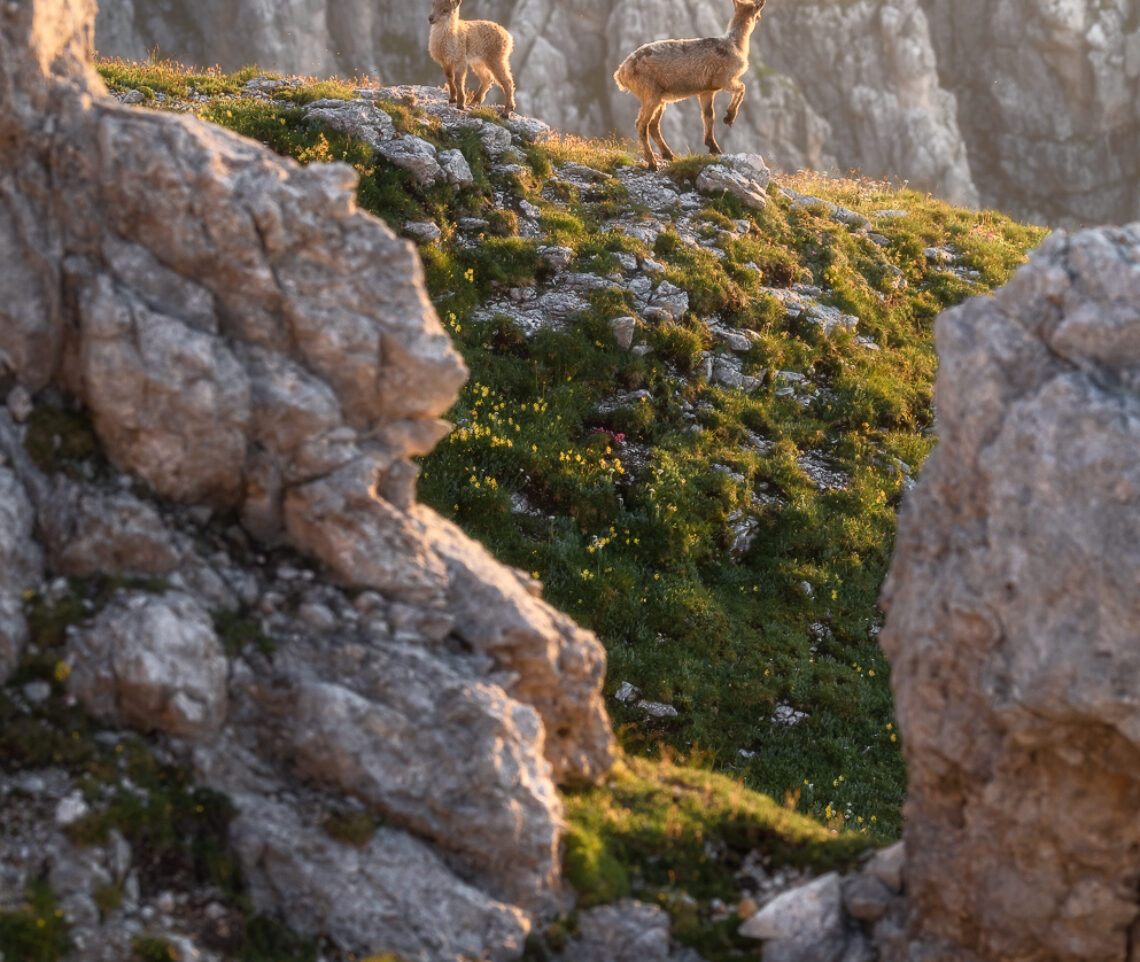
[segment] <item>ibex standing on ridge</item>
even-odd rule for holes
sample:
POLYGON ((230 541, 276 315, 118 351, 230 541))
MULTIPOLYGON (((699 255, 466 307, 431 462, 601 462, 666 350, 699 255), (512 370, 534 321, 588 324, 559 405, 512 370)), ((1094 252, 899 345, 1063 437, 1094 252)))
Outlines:
POLYGON ((637 96, 641 105, 636 124, 640 141, 649 169, 656 171, 658 164, 648 137, 658 142, 663 160, 672 160, 675 156, 663 138, 660 127, 665 105, 696 95, 700 100, 704 128, 704 143, 712 154, 721 153, 714 134, 714 97, 719 90, 731 90, 732 98, 723 119, 729 127, 734 123, 746 89, 740 78, 748 66, 750 40, 766 0, 734 0, 734 15, 724 37, 684 40, 663 40, 642 45, 625 59, 613 75, 618 87, 637 96))
POLYGON ((514 86, 509 60, 513 47, 513 38, 505 28, 493 22, 484 20, 464 21, 459 19, 460 0, 433 0, 432 12, 429 16, 430 27, 429 54, 444 69, 449 91, 449 101, 461 110, 470 105, 480 105, 492 83, 497 83, 504 92, 505 102, 500 111, 506 116, 515 109, 514 86), (469 99, 465 89, 465 79, 469 65, 479 79, 479 86, 469 99))

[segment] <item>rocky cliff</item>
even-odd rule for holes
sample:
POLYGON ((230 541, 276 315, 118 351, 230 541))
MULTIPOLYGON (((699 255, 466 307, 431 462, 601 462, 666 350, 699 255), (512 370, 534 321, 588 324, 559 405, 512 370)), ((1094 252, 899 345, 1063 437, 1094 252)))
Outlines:
MULTIPOLYGON (((14 702, 5 695, 5 805, 33 798, 25 827, 4 837, 4 905, 48 876, 81 959, 123 959, 131 949, 130 929, 98 929, 108 890, 135 901, 160 838, 134 843, 142 816, 126 817, 185 777, 196 786, 175 838, 220 811, 203 791, 225 794, 229 845, 255 908, 351 952, 391 950, 411 959, 516 958, 531 921, 559 900, 562 811, 554 782, 596 780, 611 766, 612 734, 600 697, 605 655, 595 638, 538 599, 537 581, 499 565, 452 525, 414 503, 415 463, 448 429, 436 417, 451 404, 466 372, 425 295, 420 264, 411 246, 354 206, 355 173, 343 164, 300 167, 234 135, 183 117, 133 111, 109 98, 89 64, 95 8, 85 0, 37 0, 0 10, 0 356, 7 407, 0 414, 0 659, 5 678, 21 662, 33 675, 14 702), (68 753, 16 737, 44 711, 81 709, 102 728, 98 741, 78 714, 68 753), (131 729, 159 736, 157 756, 185 773, 147 786, 124 752, 131 729), (81 406, 90 415, 88 460, 68 474, 50 468, 81 406), (47 762, 77 761, 77 768, 22 775, 20 759, 43 749, 47 762), (44 632, 45 619, 71 606, 68 631, 44 632), (94 764, 106 782, 101 790, 77 779, 94 764), (330 832, 333 815, 368 830, 330 832), (54 417, 40 458, 33 437, 54 417), (56 665, 45 682, 30 664, 56 665)), ((219 861, 190 874, 218 881, 219 861)), ((182 853, 195 865, 203 845, 182 853)))
MULTIPOLYGON (((995 5, 977 1, 948 5, 926 0, 860 0, 854 3, 787 0, 770 6, 755 39, 749 96, 725 148, 759 151, 783 168, 858 169, 867 175, 900 177, 958 203, 988 205, 1045 222, 1126 220, 1140 212, 1134 144, 1140 119, 1140 27, 1134 3, 1051 3, 1041 0, 995 5)), ((250 61, 289 72, 376 74, 388 83, 441 82, 426 53, 426 15, 415 7, 295 0, 266 17, 257 3, 187 5, 179 0, 125 0, 102 9, 96 34, 101 53, 139 58, 151 51, 233 69, 250 61)), ((514 32, 520 109, 565 130, 597 135, 613 130, 631 137, 636 104, 613 87, 609 76, 625 54, 641 43, 662 37, 719 35, 730 13, 727 2, 669 3, 524 0, 485 0, 466 15, 497 18, 514 32)), ((700 120, 693 104, 682 104, 666 113, 665 134, 699 149, 700 120)))

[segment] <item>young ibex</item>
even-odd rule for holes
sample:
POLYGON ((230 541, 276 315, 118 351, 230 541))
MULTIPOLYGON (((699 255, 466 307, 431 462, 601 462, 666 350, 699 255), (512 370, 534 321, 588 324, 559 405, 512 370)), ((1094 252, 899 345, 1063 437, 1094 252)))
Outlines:
POLYGON ((460 0, 433 0, 432 12, 429 16, 430 27, 429 54, 445 70, 449 93, 449 101, 462 110, 467 106, 481 104, 492 83, 497 83, 503 91, 506 101, 500 111, 506 116, 515 109, 514 86, 509 60, 513 47, 513 38, 507 30, 498 24, 484 20, 464 21, 459 19, 460 0), (478 89, 469 98, 465 89, 465 79, 469 65, 479 79, 478 89))
POLYGON ((659 127, 666 104, 695 96, 699 98, 702 111, 705 144, 711 153, 721 153, 714 134, 714 97, 719 90, 731 90, 732 98, 723 119, 729 127, 734 123, 747 88, 739 79, 748 67, 750 39, 766 0, 734 0, 734 15, 724 37, 684 40, 665 40, 644 44, 626 58, 613 75, 618 87, 637 96, 641 104, 636 123, 639 139, 650 170, 657 170, 657 161, 649 140, 650 135, 658 143, 664 161, 676 157, 665 141, 659 127))

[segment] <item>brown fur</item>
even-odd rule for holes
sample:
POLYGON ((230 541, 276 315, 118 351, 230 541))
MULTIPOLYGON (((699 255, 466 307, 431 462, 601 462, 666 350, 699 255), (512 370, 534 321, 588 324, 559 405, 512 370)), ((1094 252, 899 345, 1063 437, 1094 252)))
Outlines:
POLYGON ((750 39, 766 0, 734 0, 734 15, 724 37, 683 40, 665 40, 644 44, 626 58, 613 75, 618 87, 637 96, 641 105, 637 120, 639 140, 649 168, 656 171, 658 165, 649 138, 657 141, 663 160, 672 160, 675 156, 661 134, 660 126, 665 105, 696 95, 701 105, 705 144, 711 153, 721 153, 714 132, 715 117, 714 98, 721 89, 731 91, 732 98, 723 119, 730 128, 737 116, 746 88, 740 78, 748 66, 750 39))
POLYGON ((429 50, 431 57, 444 68, 449 92, 449 101, 462 110, 468 106, 481 104, 492 83, 497 83, 504 92, 505 102, 501 110, 505 116, 515 109, 514 83, 509 61, 514 39, 507 30, 498 24, 484 20, 464 21, 459 19, 460 0, 434 0, 429 20, 431 27, 429 50), (477 89, 469 97, 464 86, 469 66, 475 73, 479 82, 477 89))

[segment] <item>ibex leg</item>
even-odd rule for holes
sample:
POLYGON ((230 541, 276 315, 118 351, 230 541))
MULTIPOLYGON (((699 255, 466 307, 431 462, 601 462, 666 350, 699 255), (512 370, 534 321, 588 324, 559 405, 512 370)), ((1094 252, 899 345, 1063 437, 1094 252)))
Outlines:
POLYGON ((656 170, 658 166, 657 161, 649 141, 649 128, 650 120, 658 105, 642 101, 636 122, 636 126, 641 147, 649 169, 656 170))
POLYGON ((715 121, 714 103, 715 97, 715 92, 706 92, 698 95, 701 109, 704 133, 704 143, 711 154, 720 154, 721 150, 716 140, 714 131, 715 121))
POLYGON ((504 94, 504 104, 501 110, 504 117, 510 114, 516 107, 514 83, 509 64, 505 58, 500 62, 492 62, 488 65, 496 81, 502 89, 504 94))
POLYGON ((484 62, 472 62, 472 69, 476 75, 479 81, 478 86, 471 98, 470 103, 473 105, 479 105, 483 103, 487 92, 490 88, 493 81, 493 76, 490 70, 484 62))
POLYGON ((727 88, 732 94, 732 98, 723 119, 725 124, 731 127, 735 121, 740 107, 745 95, 746 88, 744 83, 737 79, 727 88))
POLYGON ((455 79, 456 95, 456 106, 461 110, 465 109, 467 103, 465 87, 466 77, 468 66, 465 59, 455 62, 453 69, 453 74, 455 79))
POLYGON ((675 159, 675 155, 666 142, 661 131, 661 123, 666 105, 663 102, 656 110, 650 119, 649 126, 650 134, 659 146, 662 157, 666 162, 675 159))

